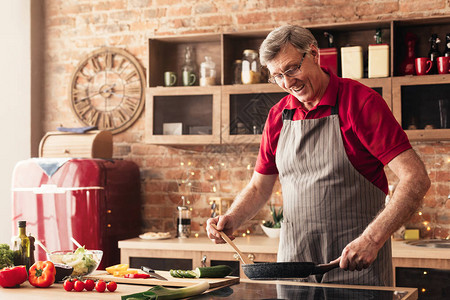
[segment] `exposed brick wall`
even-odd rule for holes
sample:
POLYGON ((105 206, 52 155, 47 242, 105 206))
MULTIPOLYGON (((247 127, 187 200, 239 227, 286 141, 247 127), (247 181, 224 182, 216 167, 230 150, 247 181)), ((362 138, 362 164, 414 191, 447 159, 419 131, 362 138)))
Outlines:
MULTIPOLYGON (((429 16, 450 15, 450 5, 448 0, 375 0, 365 1, 343 0, 287 0, 283 1, 265 0, 217 0, 213 1, 169 0, 124 0, 102 1, 74 0, 43 0, 46 21, 45 32, 45 97, 42 102, 44 131, 51 131, 61 124, 65 126, 80 126, 70 108, 68 100, 68 90, 72 72, 82 57, 101 46, 113 46, 125 48, 139 59, 145 68, 147 63, 147 39, 155 36, 207 32, 227 32, 256 29, 270 29, 283 24, 290 23, 305 25, 367 20, 377 20, 429 16)), ((257 146, 172 147, 148 145, 143 142, 145 112, 130 129, 114 136, 114 156, 134 161, 141 167, 144 231, 173 230, 173 215, 182 195, 191 201, 194 209, 193 230, 197 231, 210 213, 208 196, 232 196, 239 192, 251 176, 257 153, 257 146), (181 181, 191 172, 190 186, 181 181)), ((415 215, 407 226, 421 228, 423 235, 431 236, 433 230, 426 231, 423 221, 431 222, 436 237, 446 237, 450 232, 450 200, 446 199, 450 192, 450 177, 449 164, 450 142, 414 143, 414 148, 424 160, 433 182, 424 204, 422 216, 415 215)), ((268 208, 256 215, 255 221, 268 218, 268 208)), ((273 202, 280 206, 282 198, 274 193, 273 202)), ((396 177, 388 170, 389 181, 395 185, 396 177)), ((277 184, 275 191, 281 189, 277 184)))

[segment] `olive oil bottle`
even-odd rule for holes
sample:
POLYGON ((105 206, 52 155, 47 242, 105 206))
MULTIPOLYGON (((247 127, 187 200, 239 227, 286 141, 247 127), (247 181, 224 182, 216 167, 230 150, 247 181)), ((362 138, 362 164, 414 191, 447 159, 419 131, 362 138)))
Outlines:
MULTIPOLYGON (((25 265, 28 271, 29 267, 30 269, 32 259, 31 258, 32 252, 30 238, 26 234, 26 221, 18 221, 18 225, 19 233, 13 240, 13 249, 15 252, 15 260, 14 265, 25 265)), ((34 261, 34 256, 33 259, 34 261)))

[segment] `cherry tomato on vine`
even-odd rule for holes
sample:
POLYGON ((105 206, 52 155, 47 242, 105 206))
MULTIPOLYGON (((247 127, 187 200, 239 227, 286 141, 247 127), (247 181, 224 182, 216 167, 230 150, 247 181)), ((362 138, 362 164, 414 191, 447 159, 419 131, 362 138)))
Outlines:
POLYGON ((88 291, 92 291, 93 290, 95 286, 95 282, 93 280, 89 279, 87 279, 86 281, 85 279, 84 285, 84 289, 88 291))
POLYGON ((106 288, 106 284, 103 280, 99 280, 99 282, 98 280, 95 286, 95 289, 99 292, 104 292, 106 288))
POLYGON ((84 282, 79 280, 75 282, 74 285, 74 290, 78 292, 79 292, 83 291, 84 287, 84 282))
POLYGON ((117 288, 117 283, 113 281, 107 283, 107 288, 110 292, 114 292, 117 288))
POLYGON ((66 291, 71 291, 74 287, 74 282, 72 280, 68 279, 66 281, 65 279, 63 286, 66 291))

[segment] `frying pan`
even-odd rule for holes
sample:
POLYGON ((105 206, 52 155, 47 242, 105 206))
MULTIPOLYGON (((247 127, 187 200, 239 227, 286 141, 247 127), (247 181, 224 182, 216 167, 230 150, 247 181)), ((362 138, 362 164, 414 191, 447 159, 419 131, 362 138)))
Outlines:
MULTIPOLYGON (((268 263, 254 263, 246 258, 235 244, 230 240, 226 234, 221 231, 219 232, 223 239, 235 249, 243 262, 242 267, 246 276, 250 279, 270 279, 293 278, 304 278, 313 275, 323 274, 339 266, 339 261, 326 264, 316 264, 312 262, 290 262, 268 263)), ((212 227, 217 230, 216 224, 211 224, 212 227)))
POLYGON ((339 266, 339 261, 334 263, 322 264, 316 264, 312 262, 289 262, 267 263, 241 264, 246 276, 251 279, 269 279, 292 278, 304 278, 310 276, 310 275, 323 274, 339 266))

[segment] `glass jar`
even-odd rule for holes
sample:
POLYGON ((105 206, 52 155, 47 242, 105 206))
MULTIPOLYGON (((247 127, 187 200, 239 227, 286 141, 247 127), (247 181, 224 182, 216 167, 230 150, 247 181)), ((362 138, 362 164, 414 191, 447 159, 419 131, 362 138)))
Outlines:
POLYGON ((201 63, 200 68, 200 86, 206 86, 215 85, 216 72, 215 69, 215 64, 210 56, 205 56, 205 61, 201 63))
POLYGON ((241 76, 242 70, 242 60, 235 60, 233 63, 233 79, 232 84, 242 84, 241 76))
POLYGON ((190 236, 191 230, 191 212, 188 207, 184 206, 178 206, 177 209, 178 210, 176 223, 177 225, 177 237, 180 238, 187 238, 190 236))
POLYGON ((196 68, 195 64, 193 60, 194 55, 193 54, 193 49, 190 45, 185 48, 185 58, 184 63, 182 67, 182 81, 184 86, 191 86, 195 84, 197 78, 196 73, 196 68))
POLYGON ((242 66, 241 79, 243 84, 254 84, 260 82, 261 72, 260 64, 257 51, 250 49, 246 49, 243 53, 242 66))

